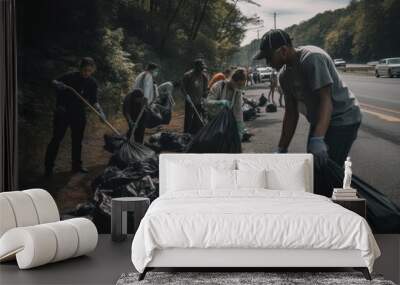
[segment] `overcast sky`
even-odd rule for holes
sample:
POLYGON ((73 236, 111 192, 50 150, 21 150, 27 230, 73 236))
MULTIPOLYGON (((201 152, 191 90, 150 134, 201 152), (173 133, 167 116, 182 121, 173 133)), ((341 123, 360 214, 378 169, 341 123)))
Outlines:
MULTIPOLYGON (((248 16, 256 14, 264 21, 264 27, 259 32, 260 37, 267 31, 273 27, 273 13, 277 12, 277 28, 283 29, 290 26, 311 18, 317 14, 327 10, 333 10, 345 7, 350 3, 350 0, 254 0, 262 6, 260 7, 253 5, 239 2, 238 6, 244 15, 248 16)), ((253 39, 257 38, 257 30, 248 30, 242 44, 243 45, 250 43, 253 39)))

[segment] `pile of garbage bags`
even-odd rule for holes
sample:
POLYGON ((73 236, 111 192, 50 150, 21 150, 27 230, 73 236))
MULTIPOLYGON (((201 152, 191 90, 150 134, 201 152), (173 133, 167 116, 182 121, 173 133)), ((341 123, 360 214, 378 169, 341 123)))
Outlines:
POLYGON ((243 112, 243 119, 244 121, 248 121, 256 119, 257 115, 260 111, 258 107, 258 103, 254 100, 248 99, 244 97, 243 98, 242 110, 243 112))
MULTIPOLYGON (((96 225, 100 233, 110 233, 111 204, 112 198, 123 197, 149 197, 151 201, 155 199, 159 196, 158 165, 158 157, 154 151, 146 146, 129 141, 125 136, 105 136, 105 149, 109 151, 113 154, 108 165, 102 174, 95 178, 92 184, 94 195, 93 199, 90 203, 94 205, 93 216, 93 221, 96 225)), ((90 208, 88 204, 85 208, 90 208)))
POLYGON ((152 149, 158 153, 162 151, 179 152, 183 152, 191 141, 192 139, 192 135, 187 133, 165 132, 160 132, 150 136, 149 142, 145 145, 152 149))

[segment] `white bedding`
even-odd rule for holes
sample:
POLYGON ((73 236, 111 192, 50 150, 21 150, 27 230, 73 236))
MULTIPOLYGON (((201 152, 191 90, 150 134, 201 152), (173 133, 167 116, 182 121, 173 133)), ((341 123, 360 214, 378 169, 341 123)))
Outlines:
POLYGON ((220 191, 218 198, 203 192, 191 191, 167 193, 154 201, 141 222, 132 244, 132 261, 136 269, 141 273, 152 258, 155 249, 175 248, 254 248, 325 249, 358 249, 371 273, 374 261, 379 256, 380 252, 369 226, 365 219, 354 213, 332 202, 326 197, 304 192, 257 189, 242 190, 238 191, 220 191))

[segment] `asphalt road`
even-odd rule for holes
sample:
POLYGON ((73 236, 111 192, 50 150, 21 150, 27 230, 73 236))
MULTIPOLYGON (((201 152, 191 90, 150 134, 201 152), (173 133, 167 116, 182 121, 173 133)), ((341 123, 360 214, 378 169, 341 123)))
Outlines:
MULTIPOLYGON (((353 163, 353 172, 368 183, 387 195, 392 200, 400 206, 400 78, 377 78, 370 76, 342 74, 344 80, 359 100, 363 115, 363 121, 356 141, 350 153, 353 163)), ((246 143, 243 148, 245 152, 271 152, 275 150, 278 143, 281 130, 284 110, 279 108, 277 113, 268 113, 262 112, 255 121, 246 122, 247 127, 255 134, 250 143, 246 143)), ((301 118, 294 138, 290 147, 290 152, 305 152, 305 147, 308 130, 308 124, 305 119, 301 118)), ((256 99, 263 93, 268 94, 267 86, 260 86, 260 89, 254 89, 246 91, 246 96, 256 99)))
POLYGON ((380 137, 397 144, 400 144, 400 78, 378 78, 367 76, 341 74, 344 80, 359 100, 363 113, 363 121, 362 128, 367 131, 375 134, 380 137))

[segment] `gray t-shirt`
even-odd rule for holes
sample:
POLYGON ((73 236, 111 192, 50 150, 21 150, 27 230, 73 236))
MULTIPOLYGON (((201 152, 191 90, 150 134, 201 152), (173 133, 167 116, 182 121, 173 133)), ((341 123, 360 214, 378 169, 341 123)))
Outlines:
POLYGON ((333 108, 330 125, 333 126, 341 126, 355 124, 361 122, 361 114, 358 101, 351 91, 341 79, 330 56, 323 49, 313 46, 303 46, 296 48, 298 55, 298 62, 292 66, 285 65, 279 75, 279 81, 285 97, 290 97, 296 100, 299 112, 306 116, 311 125, 315 125, 317 121, 319 101, 318 92, 322 87, 331 86, 331 95, 333 108))

